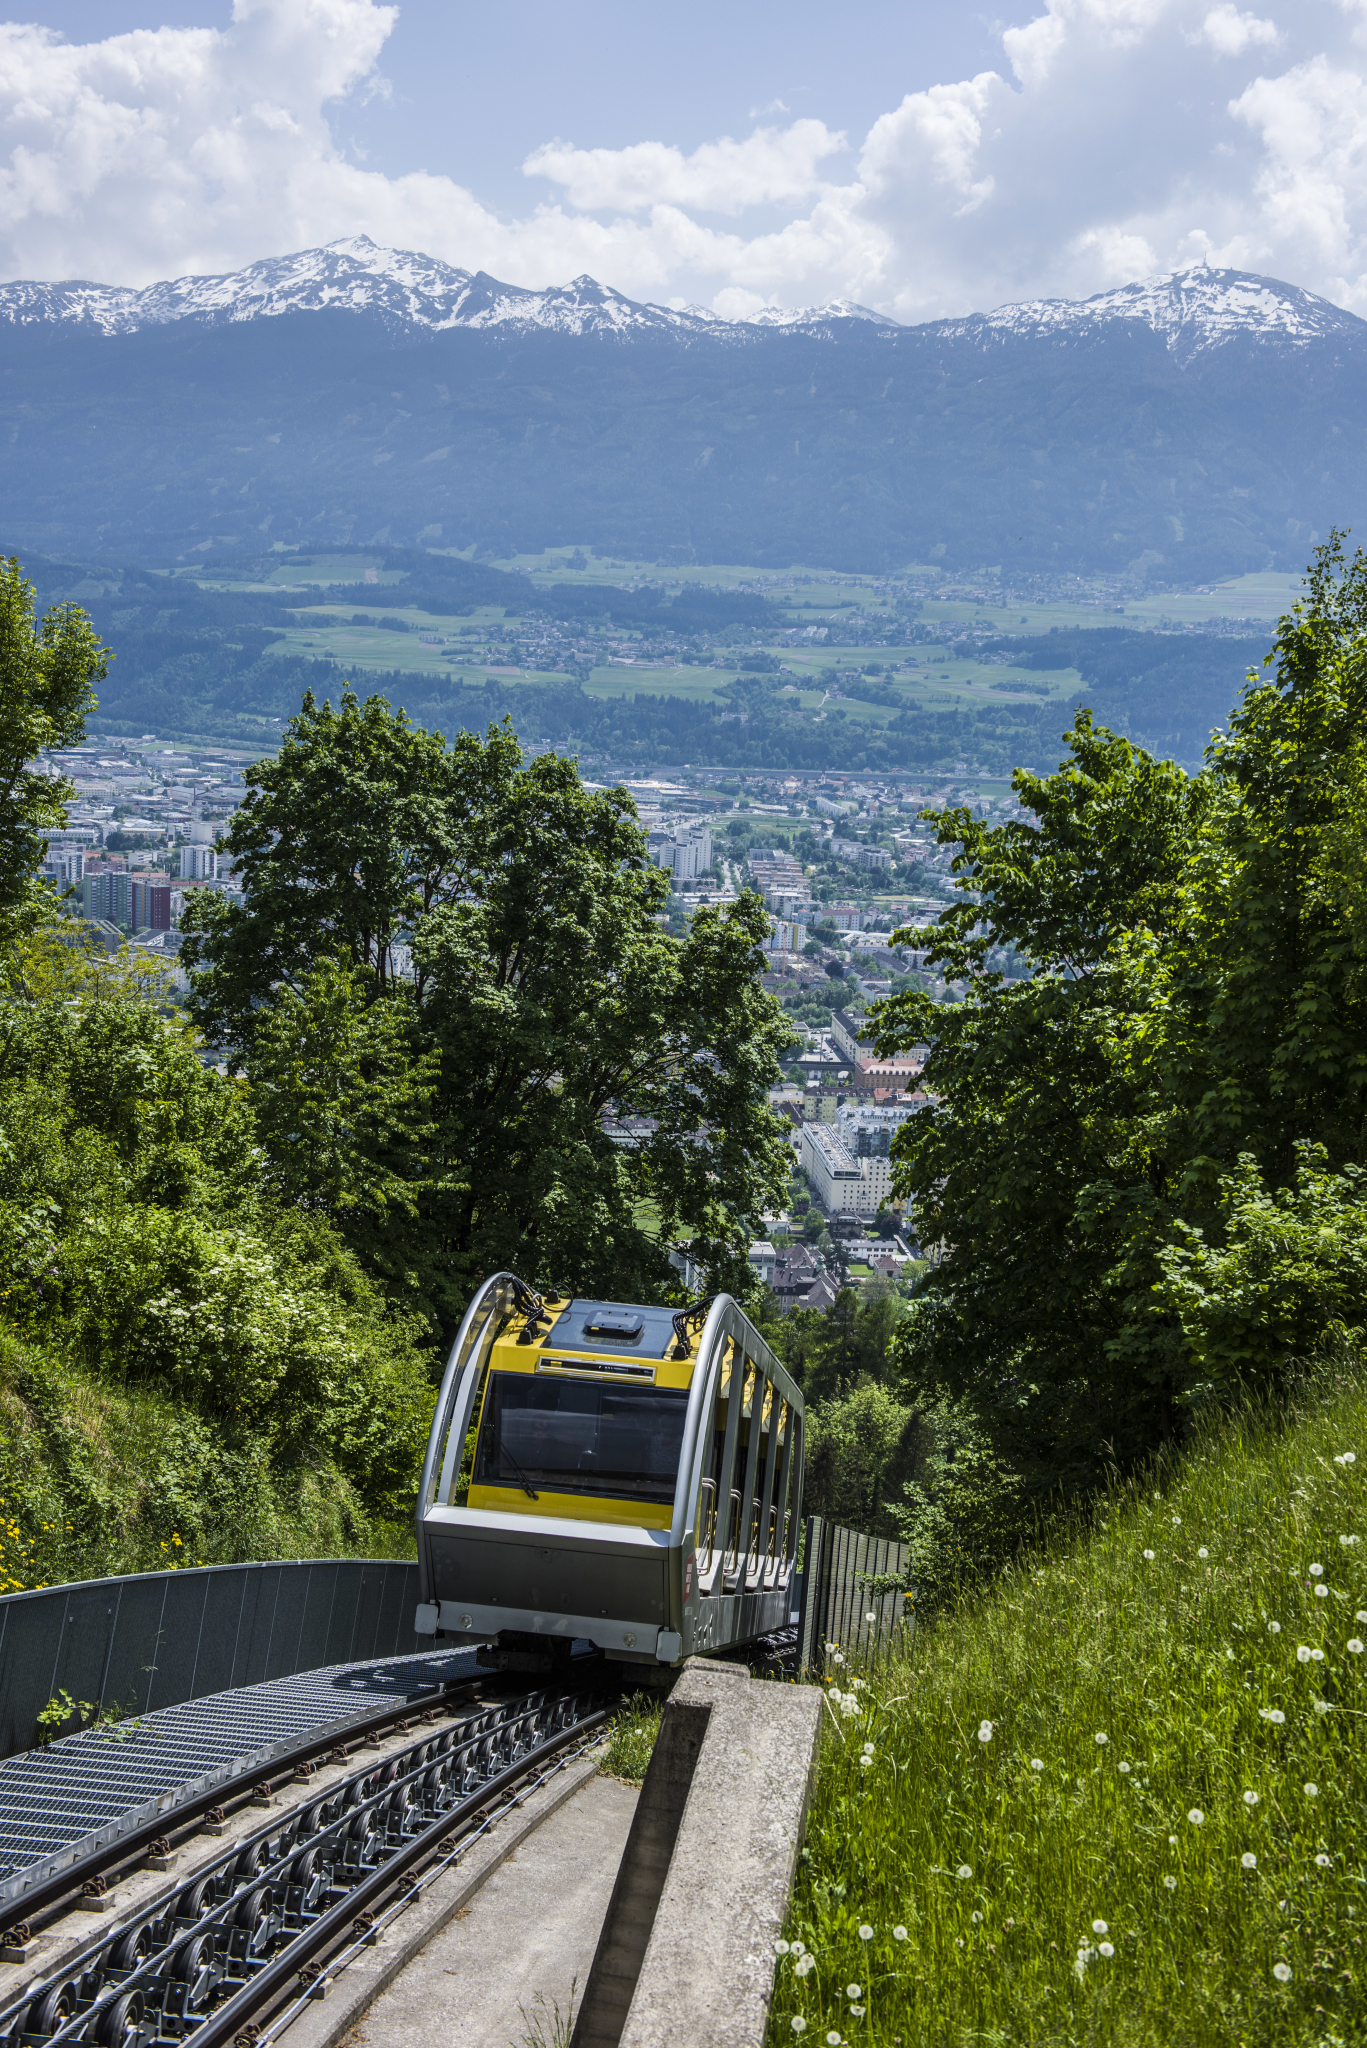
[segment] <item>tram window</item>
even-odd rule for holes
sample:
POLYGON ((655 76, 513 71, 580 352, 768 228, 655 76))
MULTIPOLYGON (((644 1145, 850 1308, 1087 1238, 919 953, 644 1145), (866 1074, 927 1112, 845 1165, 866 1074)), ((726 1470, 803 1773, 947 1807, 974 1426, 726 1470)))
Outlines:
POLYGON ((686 1390, 616 1386, 497 1373, 490 1377, 477 1453, 475 1484, 593 1495, 664 1505, 673 1502, 688 1396, 686 1390))

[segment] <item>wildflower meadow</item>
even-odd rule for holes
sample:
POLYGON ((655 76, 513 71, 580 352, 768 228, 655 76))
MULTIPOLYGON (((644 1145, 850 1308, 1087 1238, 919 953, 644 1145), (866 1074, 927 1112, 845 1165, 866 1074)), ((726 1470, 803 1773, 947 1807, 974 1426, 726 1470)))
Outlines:
POLYGON ((914 1639, 899 1657, 860 1676, 831 1658, 819 1779, 777 1967, 770 2041, 927 2048, 927 2044, 1318 2044, 1332 2048, 1367 2036, 1363 1815, 1367 1776, 1367 1393, 1343 1382, 1288 1421, 1243 1417, 1105 1504, 1088 1529, 1074 1528, 914 1639))

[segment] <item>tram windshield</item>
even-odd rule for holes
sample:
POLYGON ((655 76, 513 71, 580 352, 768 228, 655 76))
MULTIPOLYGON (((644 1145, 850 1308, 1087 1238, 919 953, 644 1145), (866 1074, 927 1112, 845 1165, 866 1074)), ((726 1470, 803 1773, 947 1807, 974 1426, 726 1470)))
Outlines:
POLYGON ((687 1390, 605 1384, 496 1372, 489 1377, 474 1472, 474 1484, 592 1495, 656 1504, 673 1502, 688 1396, 687 1390))

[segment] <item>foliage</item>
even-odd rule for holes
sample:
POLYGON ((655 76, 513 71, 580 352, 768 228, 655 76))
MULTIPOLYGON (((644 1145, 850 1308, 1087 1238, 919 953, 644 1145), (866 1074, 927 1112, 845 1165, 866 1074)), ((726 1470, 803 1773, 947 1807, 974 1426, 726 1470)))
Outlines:
MULTIPOLYGON (((526 761, 507 726, 445 744, 374 697, 363 706, 347 692, 338 711, 307 698, 275 761, 259 763, 226 842, 246 882, 247 903, 238 909, 204 893, 186 917, 191 1013, 213 1043, 233 1050, 251 1076, 275 1161, 284 1159, 303 1110, 339 1225, 397 1296, 449 1328, 480 1277, 507 1266, 541 1282, 647 1300, 672 1287, 666 1244, 686 1231, 716 1284, 745 1289, 753 1218, 780 1196, 787 1176, 780 1125, 764 1101, 789 1030, 762 986, 765 915, 756 896, 696 915, 681 943, 658 924, 669 880, 649 863, 630 797, 586 790, 573 763, 552 754, 526 761)), ((300 1161, 300 1191, 319 1171, 300 1161)))
POLYGON ((304 1529, 350 1549, 357 1536, 389 1546, 379 1525, 406 1517, 431 1405, 428 1363, 415 1328, 388 1308, 322 1214, 279 1206, 263 1170, 247 1087, 203 1065, 183 1024, 162 1014, 135 972, 38 935, 12 951, 0 1016, 0 1401, 5 1409, 0 1485, 6 1574, 28 1583, 85 1570, 157 1563, 188 1541, 196 1556, 259 1555, 299 1546, 304 1529))
POLYGON ((1360 1822, 1367 1763, 1356 1720, 1366 1708, 1367 1398, 1356 1362, 1334 1383, 1305 1392, 1289 1426, 1251 1411, 1198 1436, 1183 1458, 1112 1491, 1094 1534, 1070 1526, 935 1626, 919 1628, 902 1660, 865 1686, 844 1676, 829 1689, 818 1781, 778 1968, 769 2042, 804 2038, 1041 2048, 1121 2042, 1139 2048, 1254 2041, 1277 2048, 1360 2039, 1367 2022, 1361 1936, 1360 1822))
POLYGON ((606 1775, 637 1785, 643 1782, 661 1724, 663 1705, 661 1698, 637 1692, 627 1698, 613 1720, 600 1767, 606 1775))
POLYGON ((85 614, 74 604, 54 605, 39 622, 35 617, 34 588, 24 577, 16 558, 0 562, 0 948, 39 919, 43 893, 35 877, 48 832, 65 821, 65 806, 74 792, 70 782, 52 780, 29 766, 40 748, 69 745, 83 736, 85 716, 95 703, 91 685, 106 674, 108 657, 85 614))
MULTIPOLYGON (((940 972, 968 983, 962 1005, 936 1008, 912 989, 879 1006, 879 1050, 930 1039, 924 1083, 934 1099, 895 1139, 896 1185, 913 1203, 920 1242, 944 1244, 946 1257, 925 1279, 900 1349, 909 1397, 970 1402, 994 1450, 1036 1490, 1097 1484, 1111 1461, 1131 1462, 1184 1428, 1190 1402, 1209 1386, 1210 1315, 1192 1342, 1197 1243, 1210 1281, 1236 1209, 1223 1182, 1246 1153, 1273 1195, 1293 1185, 1300 1144, 1322 1145, 1333 1172, 1361 1161, 1367 1100, 1367 1013, 1360 1000, 1363 958, 1354 936, 1353 864, 1342 855, 1362 816, 1360 730, 1367 687, 1367 559, 1346 562, 1337 538, 1315 558, 1305 602, 1280 623, 1274 681, 1252 681, 1200 775, 1191 777, 1077 716, 1059 773, 1014 778, 1029 819, 989 828, 961 809, 935 815, 941 841, 960 845, 954 863, 963 899, 919 937, 940 972), (1009 984, 986 960, 1004 942, 1030 957, 1033 978, 1009 984)), ((1302 1290, 1296 1343, 1310 1350, 1345 1313, 1341 1285, 1302 1290)), ((1246 1348, 1238 1373, 1276 1374, 1288 1355, 1276 1345, 1246 1348)), ((1238 1378, 1226 1348, 1220 1376, 1238 1378)))
POLYGON ((876 1535, 893 1533, 885 1501, 894 1488, 897 1471, 913 1419, 911 1409, 871 1378, 861 1377, 850 1390, 813 1408, 809 1414, 803 1500, 804 1512, 829 1518, 842 1525, 876 1535))
POLYGON ((1196 1369, 1205 1373, 1212 1393, 1261 1378, 1284 1382, 1298 1361, 1314 1353, 1329 1330, 1357 1342, 1363 1339, 1367 1310, 1367 1173, 1352 1165, 1336 1176, 1326 1171, 1324 1147, 1302 1143, 1293 1185, 1271 1189, 1250 1154, 1218 1183, 1219 1241, 1211 1245, 1196 1227, 1178 1222, 1178 1242, 1160 1250, 1161 1294, 1179 1320, 1196 1369))

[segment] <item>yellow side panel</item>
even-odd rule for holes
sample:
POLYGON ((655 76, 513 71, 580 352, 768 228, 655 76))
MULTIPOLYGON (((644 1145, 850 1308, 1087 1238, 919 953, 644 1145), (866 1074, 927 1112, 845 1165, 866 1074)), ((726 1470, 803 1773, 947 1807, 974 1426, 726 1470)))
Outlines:
POLYGON ((550 1516, 554 1518, 667 1530, 672 1522, 672 1505, 654 1505, 576 1495, 562 1495, 541 1490, 534 1501, 522 1489, 472 1485, 468 1498, 468 1509, 550 1516))

